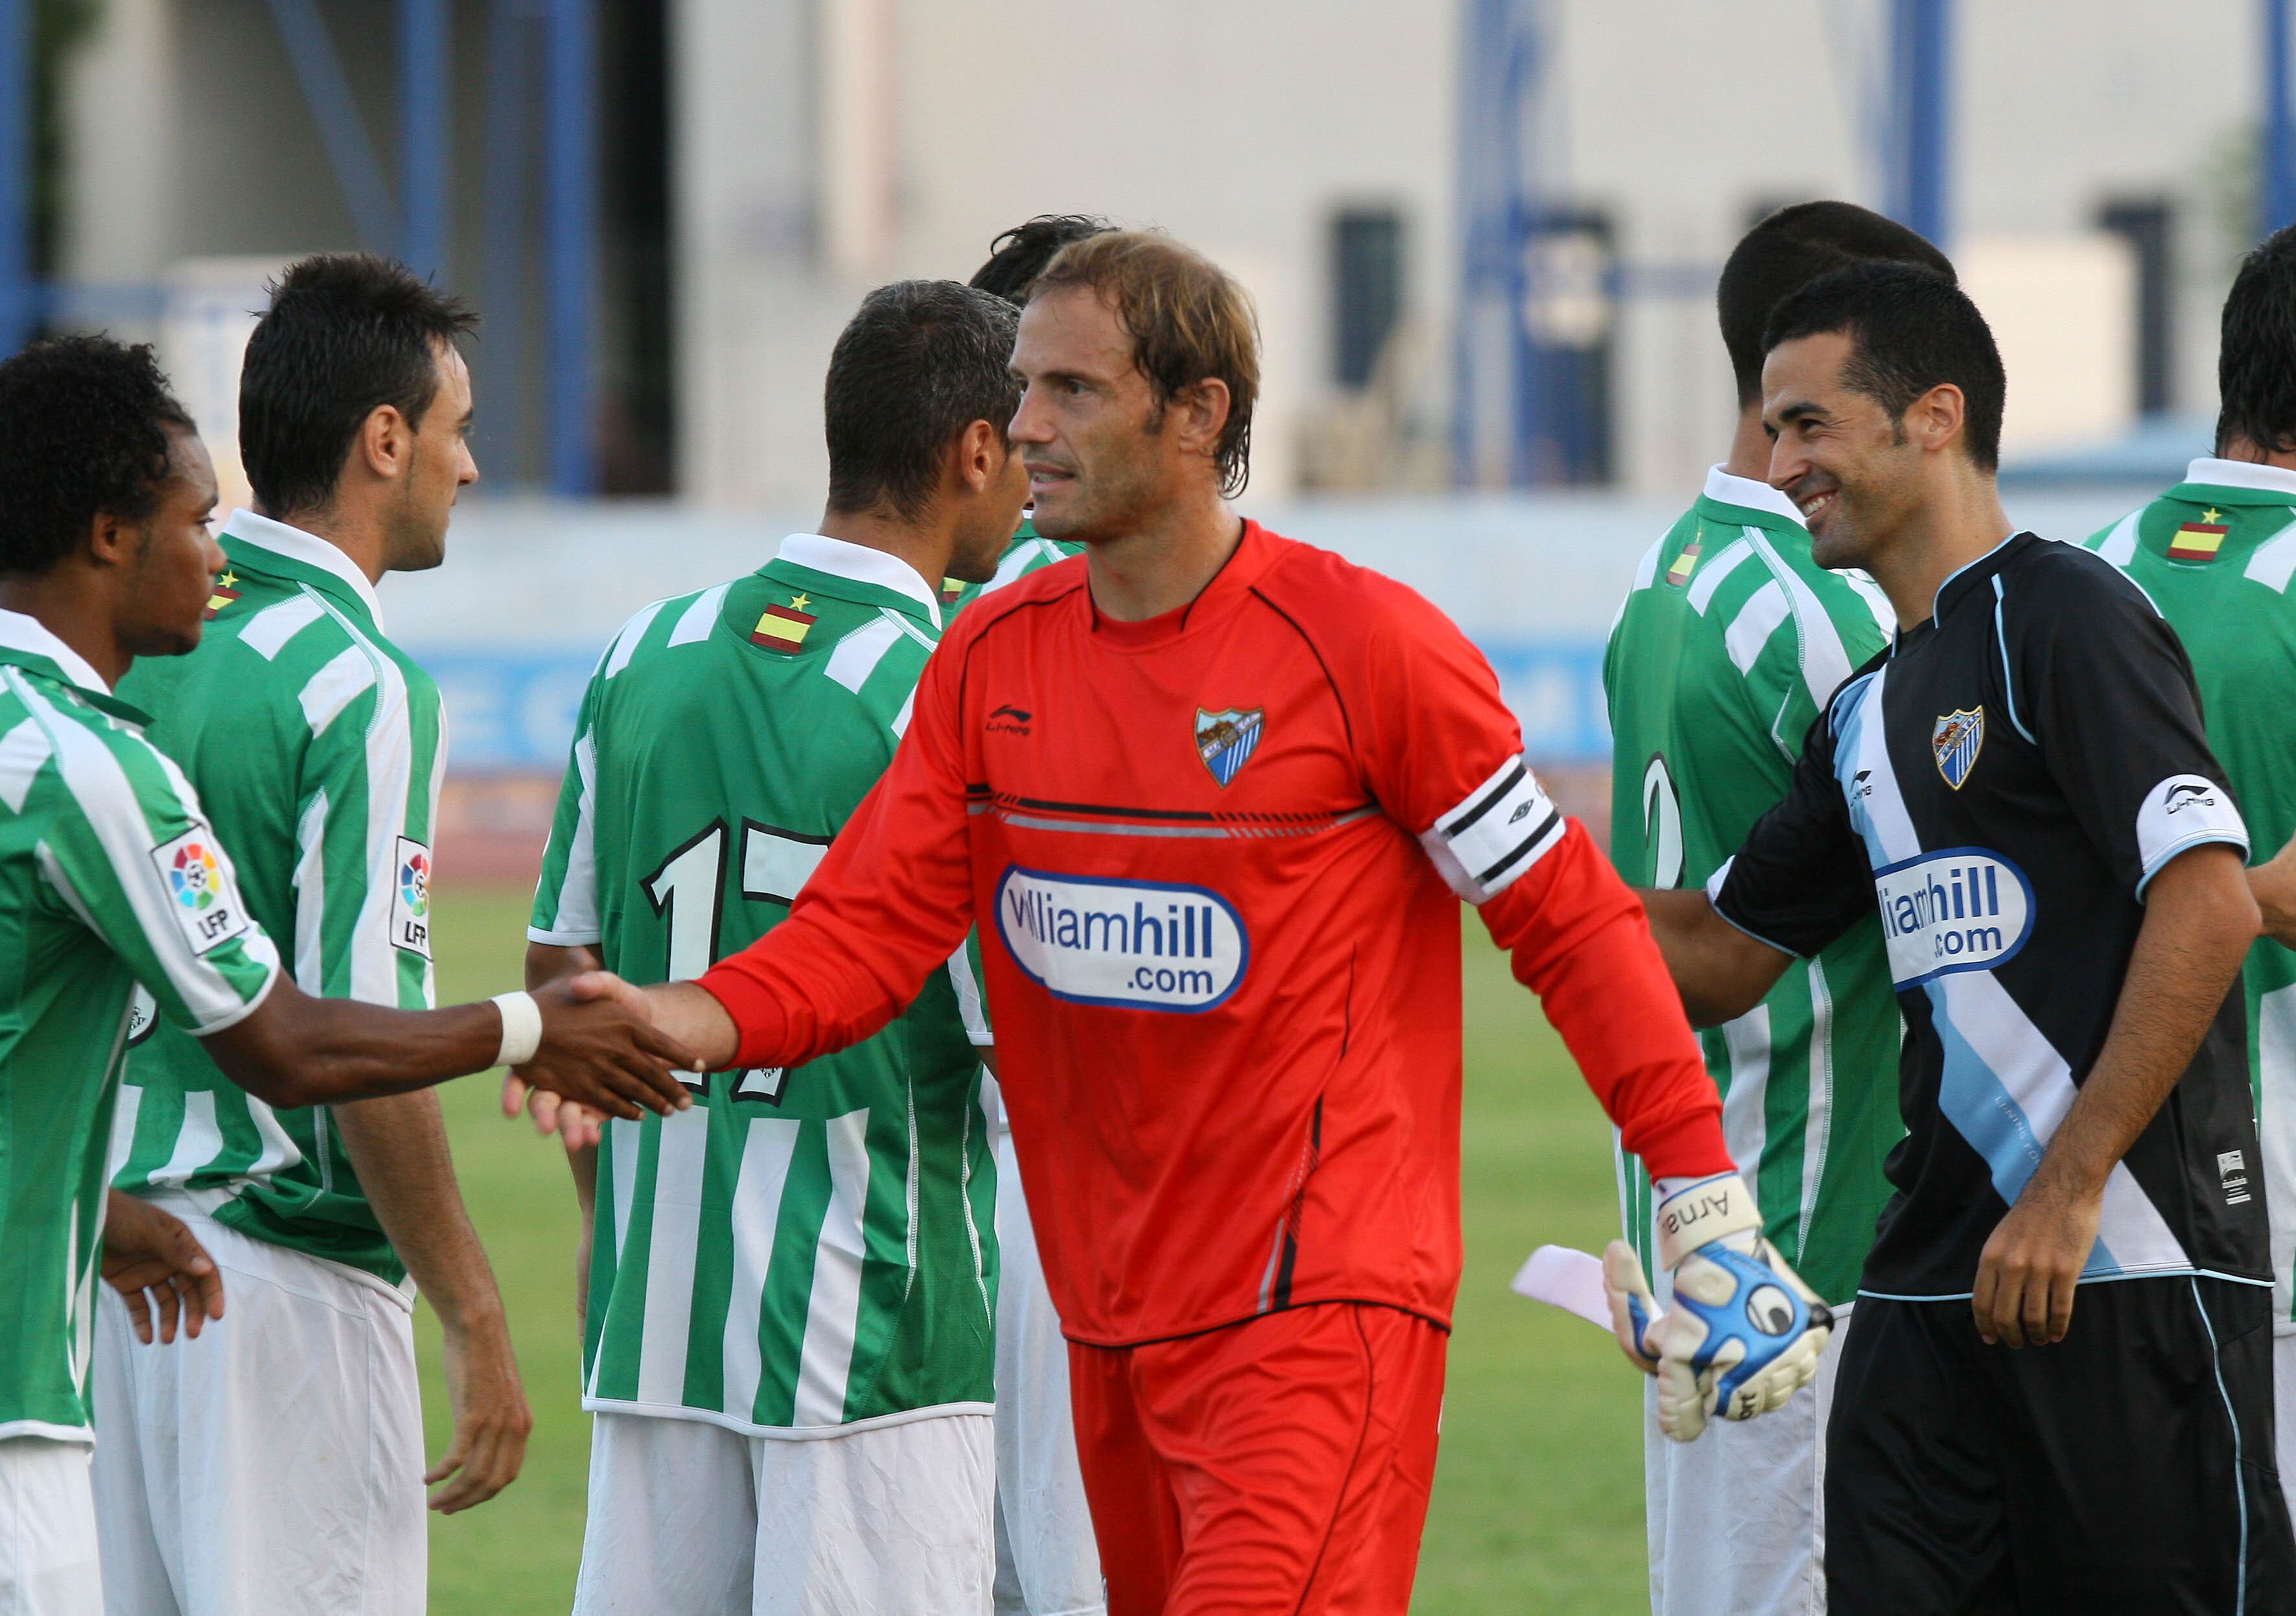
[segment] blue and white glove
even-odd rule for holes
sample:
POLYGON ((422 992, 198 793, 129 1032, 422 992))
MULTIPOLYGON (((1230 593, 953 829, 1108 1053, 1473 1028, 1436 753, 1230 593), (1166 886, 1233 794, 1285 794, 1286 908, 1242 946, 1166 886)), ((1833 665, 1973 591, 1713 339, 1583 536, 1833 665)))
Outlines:
POLYGON ((1658 1416, 1662 1433, 1677 1442, 1694 1440, 1712 1416, 1741 1421, 1774 1409, 1813 1379, 1833 1325, 1831 1312, 1762 1238, 1760 1216, 1751 1192, 1736 1174, 1696 1180, 1662 1180, 1657 1218, 1660 1263, 1671 1272, 1674 1305, 1661 1314, 1653 1302, 1638 1259, 1624 1242, 1614 1242, 1605 1253, 1604 1276, 1618 1340, 1631 1360, 1658 1378, 1658 1416))

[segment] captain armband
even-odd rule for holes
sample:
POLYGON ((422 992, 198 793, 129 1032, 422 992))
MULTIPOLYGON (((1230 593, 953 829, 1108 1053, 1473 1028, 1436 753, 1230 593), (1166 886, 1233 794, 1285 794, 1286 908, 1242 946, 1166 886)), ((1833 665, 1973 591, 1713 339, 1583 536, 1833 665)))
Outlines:
POLYGON ((1422 843, 1447 883, 1464 901, 1480 906, 1506 889, 1563 839, 1565 821, 1520 755, 1512 759, 1421 835, 1422 843))

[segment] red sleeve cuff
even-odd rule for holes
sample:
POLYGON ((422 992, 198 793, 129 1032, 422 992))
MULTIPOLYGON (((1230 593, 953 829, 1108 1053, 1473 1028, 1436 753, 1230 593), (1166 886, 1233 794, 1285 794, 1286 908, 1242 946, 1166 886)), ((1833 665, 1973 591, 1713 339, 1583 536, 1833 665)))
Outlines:
POLYGON ((729 1069, 774 1066, 787 1063, 780 1058, 790 1044, 789 1017, 779 997, 757 979, 738 967, 739 955, 703 973, 694 983, 719 1001, 734 1021, 739 1042, 729 1069))
POLYGON ((1703 1177, 1738 1170, 1727 1152, 1721 1128, 1718 1101, 1712 1105, 1693 1107, 1652 1123, 1648 1132, 1628 1144, 1653 1180, 1672 1177, 1703 1177))

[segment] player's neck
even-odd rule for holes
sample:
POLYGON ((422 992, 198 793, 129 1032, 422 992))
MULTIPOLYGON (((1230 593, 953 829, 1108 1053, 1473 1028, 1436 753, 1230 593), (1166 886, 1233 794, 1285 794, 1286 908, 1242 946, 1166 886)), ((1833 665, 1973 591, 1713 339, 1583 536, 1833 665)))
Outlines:
POLYGON ((115 689, 133 662, 133 654, 120 646, 93 578, 67 561, 37 576, 9 575, 0 578, 0 609, 31 617, 86 660, 110 687, 115 689))
POLYGON ((1736 423, 1727 458, 1722 467, 1728 474, 1753 481, 1767 482, 1772 451, 1771 443, 1763 427, 1759 406, 1758 402, 1742 408, 1736 423))
POLYGON ((1117 621, 1144 621, 1181 609, 1196 599, 1225 566, 1242 540, 1242 522, 1216 491, 1207 501, 1167 504, 1152 519, 1115 537, 1090 541, 1086 549, 1089 584, 1095 608, 1117 621))
POLYGON ((957 537, 953 525, 931 520, 922 523, 904 521, 880 512, 853 512, 826 508, 821 520, 820 533, 824 537, 887 554, 908 564, 931 587, 937 587, 947 575, 957 537))
POLYGON ((326 509, 283 514, 257 504, 257 513, 316 537, 338 548, 373 584, 379 584, 387 569, 384 526, 378 513, 360 510, 360 503, 339 489, 335 502, 326 509))
POLYGON ((2235 434, 2229 438, 2216 456, 2221 459, 2296 470, 2296 451, 2266 450, 2244 437, 2235 434))
POLYGON ((1955 574, 1997 547, 2013 530, 2001 504, 1993 478, 1972 470, 1954 479, 1947 490, 1919 507, 1885 544, 1875 546, 1867 570, 1890 599, 1900 624, 1910 629, 1932 617, 1938 590, 1955 574))

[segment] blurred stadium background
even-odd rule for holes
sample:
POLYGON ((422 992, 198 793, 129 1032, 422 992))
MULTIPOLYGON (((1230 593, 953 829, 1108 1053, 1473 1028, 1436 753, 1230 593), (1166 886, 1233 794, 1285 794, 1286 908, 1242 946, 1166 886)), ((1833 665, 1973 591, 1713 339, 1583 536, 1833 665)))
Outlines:
MULTIPOLYGON (((752 568, 820 505, 819 386, 830 341, 864 289, 901 275, 966 275, 998 230, 1035 212, 1082 211, 1170 228, 1241 275, 1259 301, 1267 349, 1248 513, 1407 579, 1458 618, 1497 664, 1541 769, 1600 833, 1608 780, 1600 646, 1631 567, 1726 447, 1731 384, 1710 306, 1714 273, 1738 232, 1776 204, 1829 194, 1877 205, 1946 245, 1999 334, 2010 372, 2005 492, 2020 522, 2078 537, 2169 481, 2210 440, 2217 305, 2243 249, 2296 214, 2288 0, 2034 0, 2013 6, 1921 0, 0 0, 0 345, 43 329, 100 327, 156 342, 232 485, 238 356, 267 275, 304 252, 359 246, 396 253, 480 302, 478 488, 463 504, 444 570, 385 584, 393 629, 447 686, 454 740, 442 855, 442 991, 492 992, 516 972, 521 915, 582 680, 611 628, 644 602, 752 568)), ((1529 1005, 1472 943, 1469 1282, 1423 1602, 1427 1609, 1631 1610, 1641 1579, 1635 1393, 1595 1333, 1507 1298, 1503 1280, 1537 1240, 1599 1243, 1611 1220, 1603 1129, 1529 1005), (1534 1360, 1586 1395, 1533 1397, 1534 1360)), ((568 1207, 551 1153, 490 1122, 480 1084, 452 1099, 472 1195, 512 1292, 541 1425, 528 1476, 502 1501, 438 1529, 439 1610, 562 1610, 579 1525, 585 1432, 573 1405, 568 1207)))

